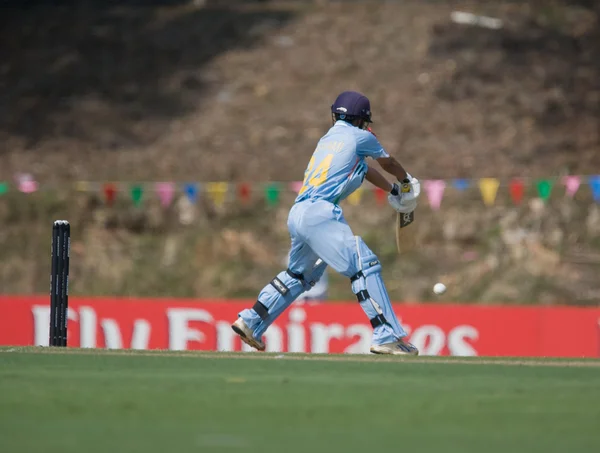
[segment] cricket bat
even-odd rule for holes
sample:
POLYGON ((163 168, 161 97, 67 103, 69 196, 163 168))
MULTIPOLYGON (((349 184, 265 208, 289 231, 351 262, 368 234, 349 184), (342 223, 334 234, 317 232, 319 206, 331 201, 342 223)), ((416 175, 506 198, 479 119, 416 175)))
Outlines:
MULTIPOLYGON (((404 229, 411 224, 414 220, 414 211, 407 213, 397 213, 396 224, 396 240, 397 250, 400 254, 402 250, 402 244, 407 244, 407 237, 406 233, 404 229)), ((406 179, 402 181, 401 188, 401 193, 406 193, 410 191, 410 181, 406 179)))

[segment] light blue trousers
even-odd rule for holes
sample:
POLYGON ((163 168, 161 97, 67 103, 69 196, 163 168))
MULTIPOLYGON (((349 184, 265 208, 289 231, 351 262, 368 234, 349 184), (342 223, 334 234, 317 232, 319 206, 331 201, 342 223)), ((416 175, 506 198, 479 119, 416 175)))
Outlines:
POLYGON ((377 257, 366 245, 360 237, 354 235, 344 217, 340 207, 324 200, 307 200, 293 205, 288 217, 288 227, 291 238, 291 246, 288 270, 279 273, 259 294, 257 303, 251 308, 243 310, 239 315, 253 331, 255 337, 260 338, 272 322, 301 294, 312 287, 323 274, 327 265, 351 280, 352 289, 373 327, 373 344, 383 344, 393 342, 407 335, 394 314, 386 288, 381 277, 381 266, 377 257))

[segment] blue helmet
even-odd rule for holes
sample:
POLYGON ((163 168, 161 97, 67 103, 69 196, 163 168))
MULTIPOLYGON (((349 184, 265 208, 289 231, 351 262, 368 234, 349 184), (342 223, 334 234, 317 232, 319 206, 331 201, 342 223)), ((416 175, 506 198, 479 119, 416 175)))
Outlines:
POLYGON ((331 107, 332 114, 335 120, 351 121, 357 119, 363 120, 363 123, 372 123, 371 117, 370 102, 368 98, 360 93, 352 91, 345 91, 338 96, 331 107))

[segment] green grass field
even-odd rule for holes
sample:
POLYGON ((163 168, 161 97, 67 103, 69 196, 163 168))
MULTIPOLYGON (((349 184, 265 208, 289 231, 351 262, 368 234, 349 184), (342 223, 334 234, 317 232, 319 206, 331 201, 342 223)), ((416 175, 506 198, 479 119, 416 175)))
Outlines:
POLYGON ((84 350, 58 350, 46 348, 0 348, 0 449, 3 453, 188 452, 368 452, 372 451, 485 453, 544 452, 600 452, 600 361, 457 359, 428 358, 402 359, 374 356, 308 356, 304 355, 150 352, 84 350))

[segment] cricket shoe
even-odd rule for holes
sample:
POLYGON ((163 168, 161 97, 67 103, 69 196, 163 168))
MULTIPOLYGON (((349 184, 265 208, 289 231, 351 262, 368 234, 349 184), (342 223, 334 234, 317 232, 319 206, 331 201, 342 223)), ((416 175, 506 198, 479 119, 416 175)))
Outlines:
POLYGON ((378 345, 372 345, 369 352, 376 354, 406 355, 418 356, 419 352, 418 349, 410 343, 400 339, 395 342, 378 345))
POLYGON ((231 326, 234 332, 240 336, 241 340, 250 346, 260 351, 265 351, 265 344, 261 340, 254 338, 252 330, 249 328, 240 316, 231 326))

